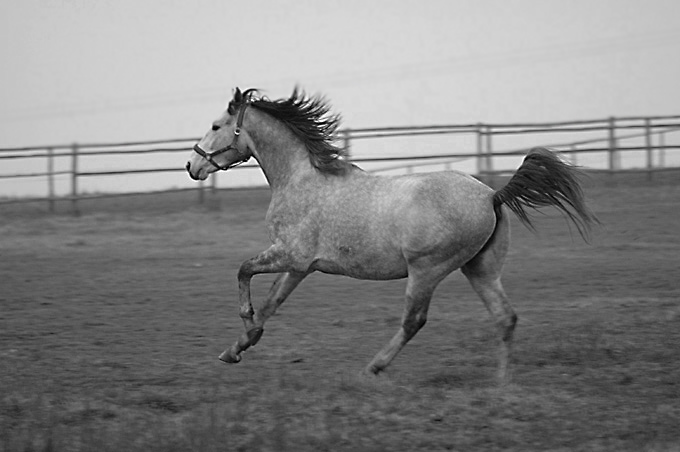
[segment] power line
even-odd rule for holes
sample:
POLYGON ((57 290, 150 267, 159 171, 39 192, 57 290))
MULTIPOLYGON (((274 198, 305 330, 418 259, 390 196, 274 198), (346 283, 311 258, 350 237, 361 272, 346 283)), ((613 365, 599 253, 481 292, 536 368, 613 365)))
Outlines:
POLYGON ((652 45, 663 46, 672 44, 677 46, 680 36, 680 29, 653 35, 622 37, 583 42, 575 42, 536 47, 510 52, 502 52, 463 56, 458 56, 436 61, 422 62, 386 67, 369 72, 349 72, 310 79, 321 80, 327 83, 338 85, 354 85, 370 82, 411 79, 426 76, 434 77, 444 74, 467 73, 504 67, 541 64, 554 61, 564 61, 623 51, 635 51, 646 48, 652 45))
MULTIPOLYGON (((678 43, 680 36, 680 30, 669 30, 649 35, 636 35, 607 38, 589 41, 557 43, 509 52, 501 52, 449 57, 442 60, 432 60, 380 67, 372 70, 352 71, 305 76, 305 80, 333 86, 356 86, 388 80, 392 81, 482 71, 506 67, 541 64, 556 61, 564 61, 623 51, 625 52, 636 51, 653 46, 665 46, 678 43)), ((97 114, 104 112, 150 109, 210 101, 225 91, 224 86, 197 89, 184 92, 160 93, 125 99, 106 99, 81 103, 30 108, 0 117, 3 122, 17 122, 51 118, 59 116, 77 116, 97 114)), ((256 83, 257 87, 298 81, 291 77, 287 77, 256 83)))

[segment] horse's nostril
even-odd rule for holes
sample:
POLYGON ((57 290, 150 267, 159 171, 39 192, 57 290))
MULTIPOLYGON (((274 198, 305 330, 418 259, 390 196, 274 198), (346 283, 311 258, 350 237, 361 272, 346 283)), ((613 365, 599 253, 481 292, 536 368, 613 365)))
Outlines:
POLYGON ((191 163, 189 162, 188 161, 185 167, 188 172, 190 172, 190 167, 191 163))

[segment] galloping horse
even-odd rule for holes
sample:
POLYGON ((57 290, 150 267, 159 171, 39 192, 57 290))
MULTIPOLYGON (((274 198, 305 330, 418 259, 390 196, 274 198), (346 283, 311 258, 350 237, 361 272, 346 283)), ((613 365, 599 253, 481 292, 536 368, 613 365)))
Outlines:
POLYGON ((213 122, 212 127, 196 145, 186 168, 193 180, 205 180, 211 172, 229 169, 253 157, 258 161, 273 192, 266 219, 272 244, 270 248, 243 263, 238 272, 240 311, 246 330, 219 358, 226 363, 239 363, 243 351, 260 340, 265 322, 305 277, 315 271, 372 280, 408 278, 401 327, 388 344, 368 364, 366 371, 376 374, 385 369, 401 349, 424 326, 433 290, 449 274, 460 268, 495 320, 501 341, 499 375, 505 381, 510 348, 517 319, 501 284, 501 274, 509 243, 509 221, 506 206, 527 226, 532 227, 527 210, 552 205, 571 219, 584 239, 596 217, 587 209, 577 178, 578 171, 545 148, 532 149, 507 184, 497 192, 470 176, 454 171, 386 177, 368 174, 347 160, 346 150, 333 145, 340 117, 332 114, 326 100, 317 96, 307 96, 296 88, 290 98, 272 101, 258 96, 258 91, 252 89, 242 92, 237 88, 225 112, 213 122), (255 310, 251 302, 250 283, 252 276, 262 273, 280 273, 259 310, 255 310))

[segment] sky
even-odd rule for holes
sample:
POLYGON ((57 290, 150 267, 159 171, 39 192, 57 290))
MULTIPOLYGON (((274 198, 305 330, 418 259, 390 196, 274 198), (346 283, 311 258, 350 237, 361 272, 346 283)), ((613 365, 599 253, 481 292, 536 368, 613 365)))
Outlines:
POLYGON ((0 3, 0 147, 200 137, 225 107, 234 87, 260 87, 270 98, 287 97, 297 84, 310 93, 323 94, 343 117, 343 126, 354 128, 381 126, 497 122, 518 122, 596 119, 612 116, 680 114, 680 3, 676 0, 388 0, 279 0, 184 0, 5 0, 0 3))

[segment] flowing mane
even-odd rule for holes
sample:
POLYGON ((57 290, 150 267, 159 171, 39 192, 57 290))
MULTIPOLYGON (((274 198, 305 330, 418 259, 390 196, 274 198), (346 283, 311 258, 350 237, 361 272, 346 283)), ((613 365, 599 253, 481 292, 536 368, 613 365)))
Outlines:
POLYGON ((354 166, 345 158, 349 157, 347 149, 335 145, 336 133, 341 121, 340 115, 331 113, 331 107, 323 97, 317 96, 308 97, 305 93, 296 87, 290 97, 286 99, 270 100, 265 97, 260 97, 258 89, 248 89, 239 96, 238 92, 229 104, 228 110, 230 114, 235 114, 239 107, 245 103, 249 103, 251 107, 255 108, 268 114, 285 124, 295 135, 303 141, 309 153, 309 157, 313 166, 322 172, 338 175, 344 174, 354 166))

